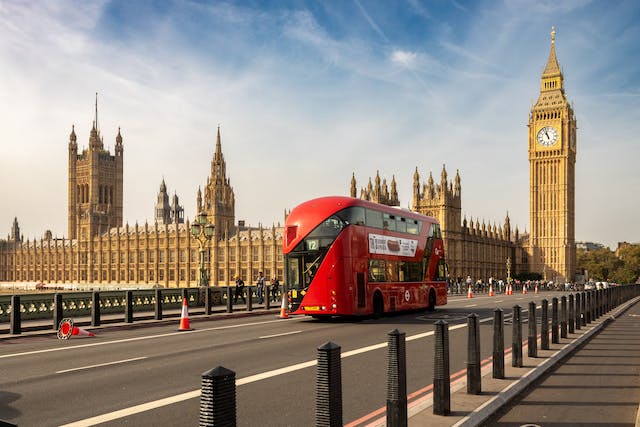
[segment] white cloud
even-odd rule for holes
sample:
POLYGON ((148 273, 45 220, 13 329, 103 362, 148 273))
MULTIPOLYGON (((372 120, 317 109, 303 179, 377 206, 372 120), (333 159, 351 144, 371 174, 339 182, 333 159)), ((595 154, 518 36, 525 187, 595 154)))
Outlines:
POLYGON ((391 54, 391 61, 402 66, 406 68, 411 69, 415 66, 417 55, 415 52, 412 52, 400 50, 394 50, 391 54))

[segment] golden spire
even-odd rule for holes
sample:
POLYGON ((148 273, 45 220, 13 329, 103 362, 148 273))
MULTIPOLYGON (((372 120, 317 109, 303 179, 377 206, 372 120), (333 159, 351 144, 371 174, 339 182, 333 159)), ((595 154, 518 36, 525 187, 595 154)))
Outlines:
POLYGON ((555 29, 556 28, 552 27, 551 36, 551 45, 549 57, 544 71, 542 75, 544 79, 544 77, 549 77, 559 75, 561 75, 561 71, 557 59, 555 49, 555 29))

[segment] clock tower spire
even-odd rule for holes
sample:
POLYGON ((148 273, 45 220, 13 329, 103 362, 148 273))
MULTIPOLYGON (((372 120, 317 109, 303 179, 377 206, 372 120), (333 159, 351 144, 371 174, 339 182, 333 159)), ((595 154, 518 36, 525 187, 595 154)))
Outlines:
POLYGON ((528 248, 529 260, 529 271, 545 275, 549 281, 574 281, 576 265, 575 232, 575 183, 576 133, 577 127, 574 112, 565 95, 563 74, 557 60, 555 46, 556 29, 552 28, 550 53, 541 77, 540 94, 529 115, 528 130, 528 155, 530 167, 530 232, 528 248))

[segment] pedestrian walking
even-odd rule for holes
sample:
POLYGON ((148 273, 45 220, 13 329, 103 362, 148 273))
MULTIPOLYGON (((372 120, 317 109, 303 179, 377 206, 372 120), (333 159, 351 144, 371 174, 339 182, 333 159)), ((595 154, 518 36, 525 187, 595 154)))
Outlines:
POLYGON ((244 304, 246 304, 246 299, 244 295, 244 290, 245 284, 243 280, 238 276, 236 278, 235 284, 234 303, 235 304, 237 303, 238 297, 242 298, 244 304))
POLYGON ((272 281, 271 282, 271 291, 272 299, 275 303, 276 302, 278 301, 278 297, 279 285, 280 287, 279 281, 277 277, 273 277, 272 281))
POLYGON ((264 301, 265 281, 262 270, 261 272, 260 270, 256 283, 256 295, 257 293, 258 304, 262 304, 264 301))

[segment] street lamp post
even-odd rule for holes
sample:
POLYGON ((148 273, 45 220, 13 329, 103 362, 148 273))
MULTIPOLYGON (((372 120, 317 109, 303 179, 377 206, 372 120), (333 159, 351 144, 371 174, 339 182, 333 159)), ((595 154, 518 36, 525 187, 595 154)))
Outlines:
POLYGON ((507 275, 507 284, 510 284, 511 282, 511 261, 510 257, 507 257, 506 263, 507 275))
POLYGON ((214 232, 214 225, 207 222, 207 216, 205 212, 200 212, 191 226, 191 233, 198 242, 199 244, 200 258, 199 281, 199 286, 209 286, 209 278, 208 271, 205 267, 205 243, 212 239, 214 232))

